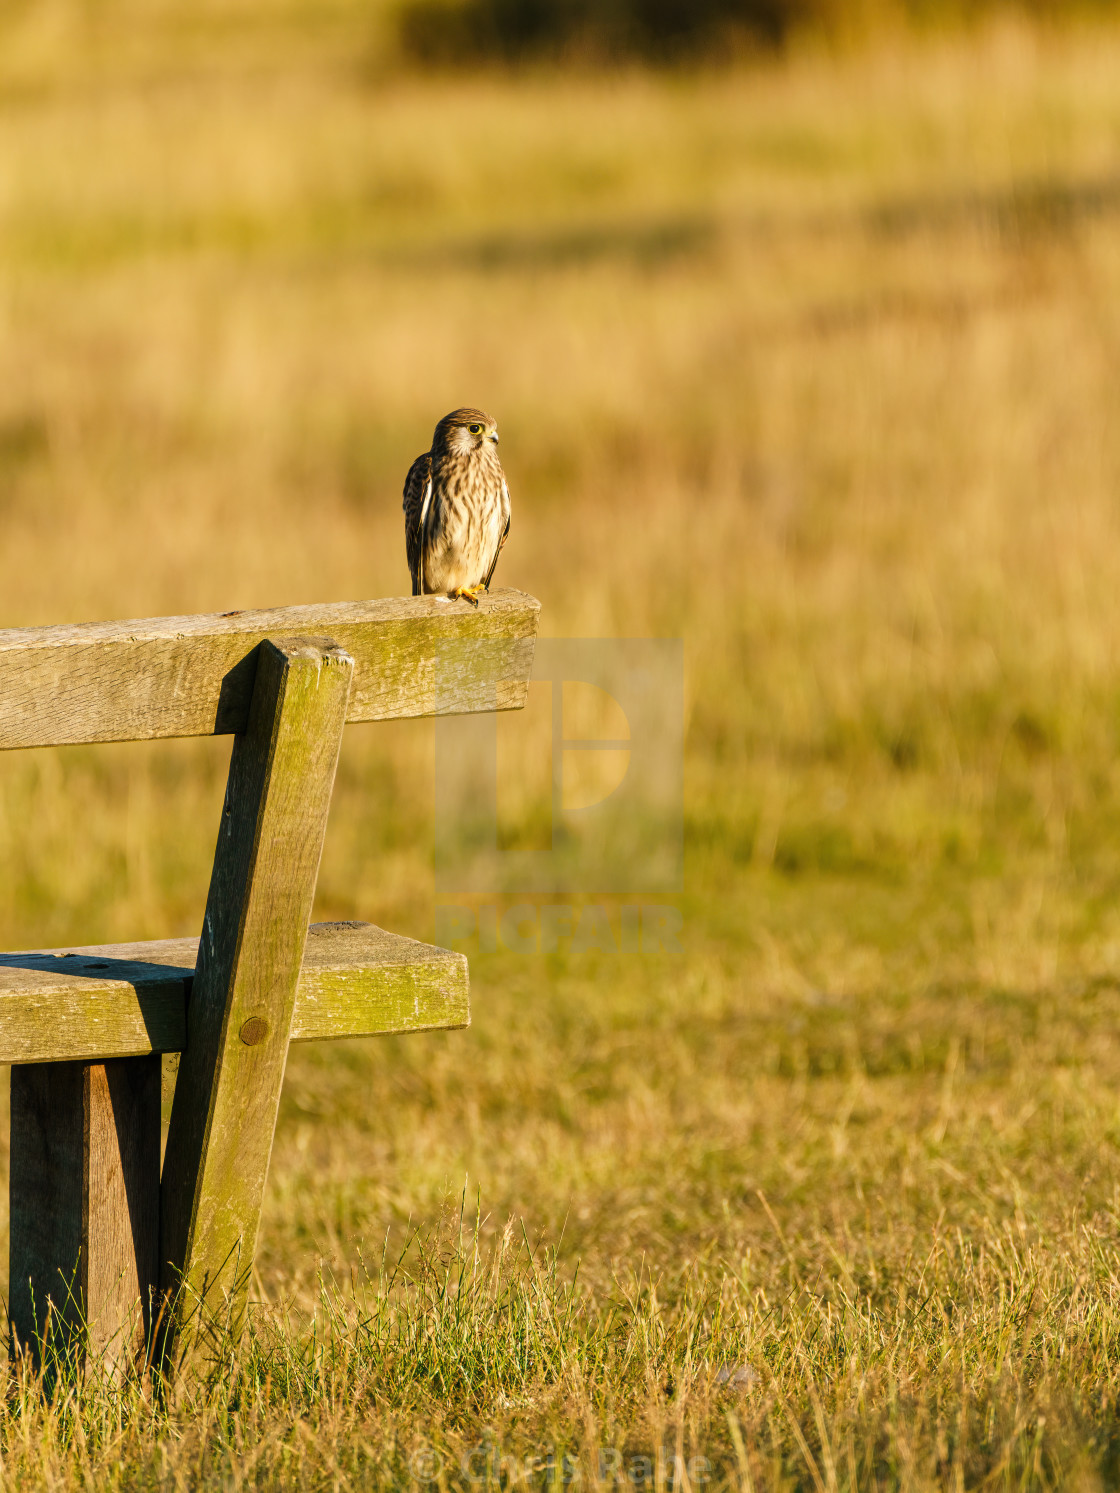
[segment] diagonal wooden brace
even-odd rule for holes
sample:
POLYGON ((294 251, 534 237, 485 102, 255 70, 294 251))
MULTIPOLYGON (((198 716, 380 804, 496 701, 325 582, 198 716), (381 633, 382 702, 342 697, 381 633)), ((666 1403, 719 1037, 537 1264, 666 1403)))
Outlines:
POLYGON ((262 642, 247 727, 236 737, 187 1019, 187 1043, 180 1062, 160 1189, 160 1277, 165 1327, 164 1362, 170 1364, 201 1339, 216 1340, 242 1323, 300 973, 353 670, 351 657, 326 639, 262 642))

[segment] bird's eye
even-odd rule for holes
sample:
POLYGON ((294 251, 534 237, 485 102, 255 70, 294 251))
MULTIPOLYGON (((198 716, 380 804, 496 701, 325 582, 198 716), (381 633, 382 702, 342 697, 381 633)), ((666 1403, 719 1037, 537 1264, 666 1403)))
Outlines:
POLYGON ((478 435, 482 433, 484 426, 480 423, 472 423, 468 425, 468 432, 473 435, 478 435))

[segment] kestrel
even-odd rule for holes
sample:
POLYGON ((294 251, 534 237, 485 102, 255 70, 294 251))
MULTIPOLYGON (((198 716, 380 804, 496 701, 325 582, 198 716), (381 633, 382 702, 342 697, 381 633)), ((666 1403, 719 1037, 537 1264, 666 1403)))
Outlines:
POLYGON ((403 490, 406 548, 414 596, 428 594, 464 599, 477 608, 479 592, 488 589, 509 530, 511 509, 508 488, 497 453, 498 434, 495 421, 481 409, 463 408, 451 412, 437 423, 430 450, 416 459, 409 470, 403 490))

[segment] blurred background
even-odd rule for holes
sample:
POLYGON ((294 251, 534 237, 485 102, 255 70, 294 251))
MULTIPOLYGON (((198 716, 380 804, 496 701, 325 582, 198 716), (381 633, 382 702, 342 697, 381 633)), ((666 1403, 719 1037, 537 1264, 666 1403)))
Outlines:
MULTIPOLYGON (((943 1227, 989 1244, 1017 1219, 1046 1255, 1058 1295, 1088 1278, 1085 1239, 1116 1235, 1117 1064, 1110 1033, 1120 1006, 1120 5, 916 0, 415 0, 3 0, 0 20, 0 625, 12 626, 405 594, 400 484, 445 410, 474 403, 498 417, 515 518, 496 580, 540 597, 544 635, 684 637, 686 677, 685 954, 660 957, 472 955, 472 1031, 301 1051, 290 1062, 261 1244, 261 1299, 311 1299, 320 1262, 343 1271, 369 1243, 480 1188, 485 1232, 522 1217, 601 1303, 640 1259, 663 1276, 663 1297, 729 1270, 760 1289, 845 1268, 873 1294, 943 1227)), ((0 938, 7 949, 196 933, 201 916, 229 748, 221 741, 7 754, 0 761, 0 938)), ((432 937, 432 732, 420 722, 348 731, 316 910, 432 937)), ((946 1260, 946 1288, 965 1312, 967 1270, 946 1260)))

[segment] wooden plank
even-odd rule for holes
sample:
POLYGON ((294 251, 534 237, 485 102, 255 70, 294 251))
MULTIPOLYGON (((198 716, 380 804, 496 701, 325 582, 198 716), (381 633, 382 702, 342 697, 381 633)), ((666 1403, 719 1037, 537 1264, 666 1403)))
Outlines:
POLYGON ((151 945, 152 959, 144 958, 145 945, 124 945, 81 951, 46 951, 0 955, 0 1062, 23 1064, 71 1060, 95 1060, 181 1050, 186 1036, 186 994, 193 971, 192 949, 197 952, 197 940, 173 940, 151 945))
MULTIPOLYGON (((77 1059, 89 1060, 179 1052, 185 1044, 187 1003, 193 982, 199 939, 175 939, 0 955, 0 1063, 24 1064, 77 1059)), ((468 972, 466 956, 387 932, 369 923, 329 923, 310 926, 298 983, 290 1040, 303 1041, 456 1028, 469 1025, 468 972)))
POLYGON ((268 1167, 298 983, 354 665, 341 649, 305 643, 262 643, 247 729, 235 741, 187 1021, 187 1042, 180 1063, 161 1183, 161 1288, 170 1304, 173 1338, 165 1347, 174 1356, 202 1336, 240 1327, 268 1167))
POLYGON ((467 1027, 470 1020, 467 956, 360 924, 312 924, 300 978, 290 1040, 306 1041, 467 1027))
POLYGON ((89 1350, 108 1372, 120 1375, 146 1349, 158 1279, 160 1136, 160 1058, 152 1056, 92 1064, 60 1062, 15 1066, 12 1071, 11 1112, 9 1314, 14 1346, 29 1351, 38 1365, 46 1344, 78 1366, 89 1350))
POLYGON ((520 708, 525 701, 539 616, 539 602, 518 591, 500 590, 481 598, 478 609, 433 597, 391 599, 56 627, 0 630, 0 749, 234 733, 245 730, 254 686, 258 646, 267 636, 329 637, 356 661, 346 719, 356 722, 520 708))

